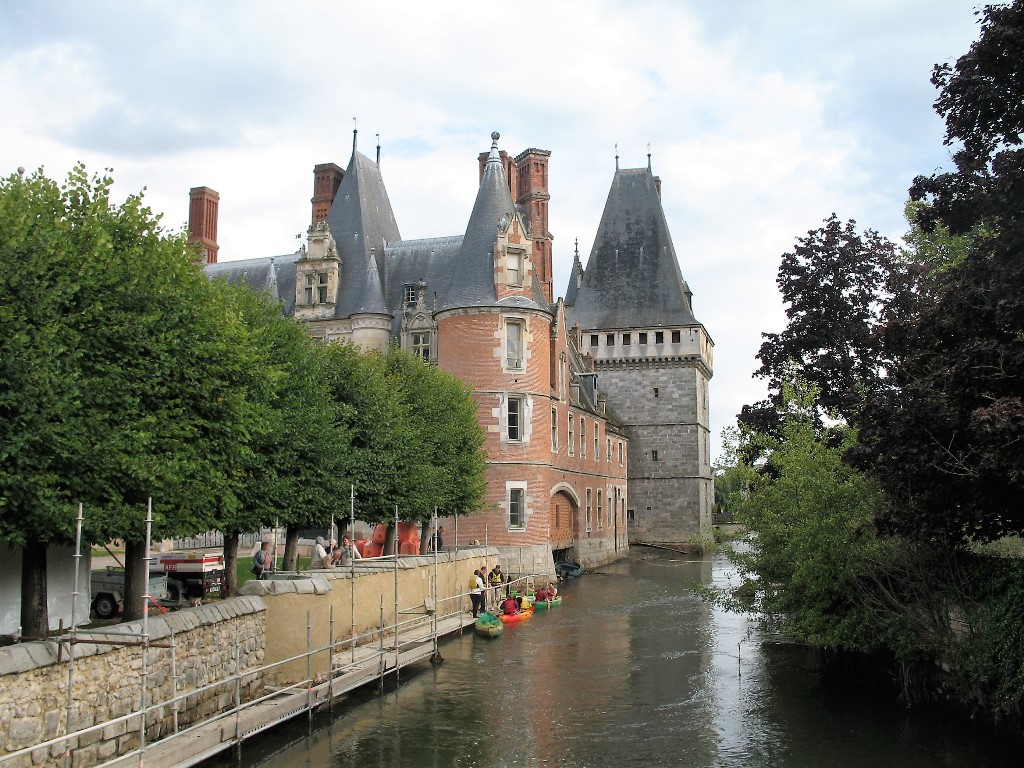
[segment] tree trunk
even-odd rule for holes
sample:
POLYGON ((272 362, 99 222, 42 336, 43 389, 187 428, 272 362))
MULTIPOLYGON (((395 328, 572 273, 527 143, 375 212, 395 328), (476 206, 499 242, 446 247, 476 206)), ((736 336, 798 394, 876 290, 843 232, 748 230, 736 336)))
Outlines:
POLYGON ((125 574, 122 617, 124 621, 133 621, 141 619, 148 589, 148 578, 145 542, 133 541, 125 541, 125 574))
POLYGON ((386 530, 385 541, 382 552, 382 555, 397 554, 398 548, 398 542, 397 529, 394 524, 387 524, 386 530))
POLYGON ((226 596, 237 596, 239 587, 237 574, 239 539, 240 531, 229 531, 224 533, 224 543, 223 550, 225 565, 225 569, 223 593, 226 596))
POLYGON ((284 551, 282 569, 286 571, 298 571, 298 552, 299 530, 298 526, 288 526, 286 530, 285 547, 284 551))
POLYGON ((419 554, 424 555, 433 551, 432 541, 430 541, 431 529, 431 520, 426 520, 421 523, 421 533, 419 554))
POLYGON ((21 584, 21 633, 28 638, 45 638, 48 633, 47 578, 47 545, 35 539, 29 539, 22 551, 21 584))

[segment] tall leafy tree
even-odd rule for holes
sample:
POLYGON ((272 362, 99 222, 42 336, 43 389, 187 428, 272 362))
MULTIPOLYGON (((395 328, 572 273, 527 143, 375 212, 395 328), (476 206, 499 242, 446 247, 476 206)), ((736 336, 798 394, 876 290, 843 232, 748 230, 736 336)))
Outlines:
POLYGON ((324 346, 329 389, 333 400, 343 406, 343 422, 349 433, 352 448, 348 480, 355 486, 356 517, 371 523, 391 523, 394 519, 396 505, 401 516, 422 506, 424 477, 418 472, 423 449, 413 428, 409 405, 402 390, 397 387, 389 374, 385 355, 376 353, 364 354, 350 344, 333 343, 324 346))
POLYGON ((923 290, 928 300, 920 302, 920 311, 888 331, 901 351, 887 388, 871 401, 865 415, 864 450, 860 457, 884 480, 895 502, 887 522, 894 528, 915 536, 955 543, 1024 531, 1024 515, 1019 506, 1024 480, 1024 341, 1019 330, 1024 326, 1024 168, 1024 1, 985 8, 981 13, 981 34, 970 50, 953 65, 936 66, 932 80, 941 90, 935 107, 946 120, 946 142, 957 147, 954 171, 916 179, 910 193, 919 202, 917 221, 926 233, 946 228, 951 235, 970 235, 973 241, 965 258, 934 274, 923 290))
POLYGON ((421 522, 421 551, 426 552, 430 520, 435 508, 443 515, 465 514, 477 510, 486 492, 486 458, 483 450, 484 436, 476 419, 476 407, 469 387, 451 374, 426 363, 420 357, 392 349, 387 358, 388 369, 396 385, 403 393, 408 404, 412 427, 420 447, 418 474, 422 481, 419 485, 417 505, 407 519, 421 522))
POLYGON ((776 281, 786 305, 787 325, 781 333, 763 333, 764 341, 757 356, 762 365, 754 374, 768 380, 770 399, 742 409, 740 423, 761 432, 777 435, 783 383, 797 374, 816 386, 818 410, 839 415, 848 421, 855 417, 866 391, 876 387, 886 368, 886 357, 877 331, 891 314, 898 312, 914 282, 905 257, 891 242, 870 230, 859 232, 854 221, 841 222, 834 213, 819 228, 798 239, 793 251, 783 254, 776 281))
POLYGON ((305 328, 294 319, 282 316, 279 305, 243 286, 231 286, 219 281, 216 286, 224 302, 236 313, 245 332, 245 344, 252 348, 253 367, 249 373, 262 385, 249 388, 260 409, 260 429, 250 434, 247 451, 232 490, 238 504, 223 508, 216 525, 223 532, 227 591, 234 592, 239 533, 282 524, 296 531, 296 525, 325 525, 341 504, 351 463, 348 429, 342 419, 344 407, 332 399, 326 369, 327 356, 309 338, 305 328))
POLYGON ((24 415, 40 408, 20 395, 17 375, 3 381, 5 403, 13 418, 13 444, 28 448, 26 459, 3 454, 4 476, 28 472, 21 493, 6 494, 0 527, 5 538, 25 548, 26 590, 22 600, 24 626, 38 633, 46 629, 45 595, 30 586, 45 579, 45 561, 36 555, 46 543, 70 540, 73 502, 86 503, 89 541, 123 538, 127 543, 125 614, 130 618, 140 613, 145 590, 144 521, 147 498, 155 499, 155 533, 172 536, 211 529, 217 504, 230 503, 230 479, 250 431, 259 425, 249 404, 247 348, 238 342, 238 327, 211 296, 208 283, 192 264, 183 236, 168 235, 137 194, 116 205, 110 198, 110 176, 91 177, 79 165, 59 191, 38 172, 27 180, 9 179, 0 193, 12 226, 2 228, 3 256, 15 277, 3 343, 13 342, 24 366, 48 365, 49 351, 27 347, 23 341, 44 342, 48 335, 60 344, 66 368, 36 421, 47 443, 24 433, 30 426, 24 415), (46 315, 25 305, 34 298, 20 281, 34 276, 37 295, 57 286, 44 304, 46 315), (42 494, 43 504, 29 508, 25 485, 42 494), (50 436, 47 424, 59 417, 64 425, 50 436))

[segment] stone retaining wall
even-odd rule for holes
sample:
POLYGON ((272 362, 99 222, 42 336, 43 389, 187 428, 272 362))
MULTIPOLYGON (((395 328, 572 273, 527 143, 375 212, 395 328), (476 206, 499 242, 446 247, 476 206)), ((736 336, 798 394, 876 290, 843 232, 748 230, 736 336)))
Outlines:
MULTIPOLYGON (((32 642, 0 648, 0 768, 63 764, 63 743, 11 760, 3 760, 5 754, 49 740, 65 732, 69 668, 66 644, 59 663, 56 642, 32 642)), ((259 597, 251 596, 221 601, 148 619, 150 642, 169 646, 173 636, 175 646, 176 686, 178 695, 233 676, 235 672, 235 644, 238 639, 241 670, 261 668, 265 653, 265 603, 259 597)), ((75 646, 72 718, 73 731, 139 711, 141 696, 142 647, 136 646, 100 645, 82 642, 75 646)), ((147 717, 147 741, 155 740, 173 730, 173 708, 165 703, 174 696, 171 648, 150 647, 147 658, 147 699, 152 708, 147 717)), ((73 766, 86 768, 138 747, 140 723, 137 718, 112 724, 72 740, 73 766)), ((234 706, 235 685, 225 684, 182 700, 178 713, 179 729, 234 706)), ((141 621, 112 626, 101 634, 79 635, 103 640, 138 640, 142 634, 141 621)), ((243 700, 254 695, 263 684, 261 674, 255 671, 243 678, 243 700)))

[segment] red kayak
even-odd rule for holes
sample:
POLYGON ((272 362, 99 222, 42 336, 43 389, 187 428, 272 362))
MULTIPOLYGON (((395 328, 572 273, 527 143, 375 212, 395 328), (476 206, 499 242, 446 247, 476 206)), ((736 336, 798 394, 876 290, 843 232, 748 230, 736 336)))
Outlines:
POLYGON ((503 613, 498 616, 503 623, 514 623, 530 619, 533 615, 534 611, 532 609, 528 610, 520 610, 513 614, 505 614, 503 613))

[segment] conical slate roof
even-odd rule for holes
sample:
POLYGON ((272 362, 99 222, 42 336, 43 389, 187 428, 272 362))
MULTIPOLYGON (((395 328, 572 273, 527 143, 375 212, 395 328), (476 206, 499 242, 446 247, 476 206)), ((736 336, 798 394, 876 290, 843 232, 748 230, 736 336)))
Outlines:
POLYGON ((363 314, 372 314, 391 315, 386 303, 377 266, 376 259, 370 257, 367 261, 364 281, 361 292, 361 300, 354 313, 363 314))
POLYGON ((375 252, 377 260, 377 276, 383 274, 381 262, 387 243, 402 240, 378 165, 354 149, 352 156, 326 220, 337 247, 341 261, 340 278, 335 316, 343 319, 358 311, 365 301, 362 292, 365 282, 368 261, 375 252))
POLYGON ((584 329, 676 326, 696 323, 686 291, 654 178, 649 168, 616 170, 588 264, 569 313, 570 321, 584 329))
POLYGON ((475 202, 462 243, 450 286, 442 308, 485 306, 507 306, 547 308, 547 303, 542 297, 521 295, 508 297, 498 301, 494 281, 494 248, 499 232, 508 227, 514 217, 519 215, 512 200, 497 144, 499 136, 496 132, 492 134, 492 145, 475 202))

